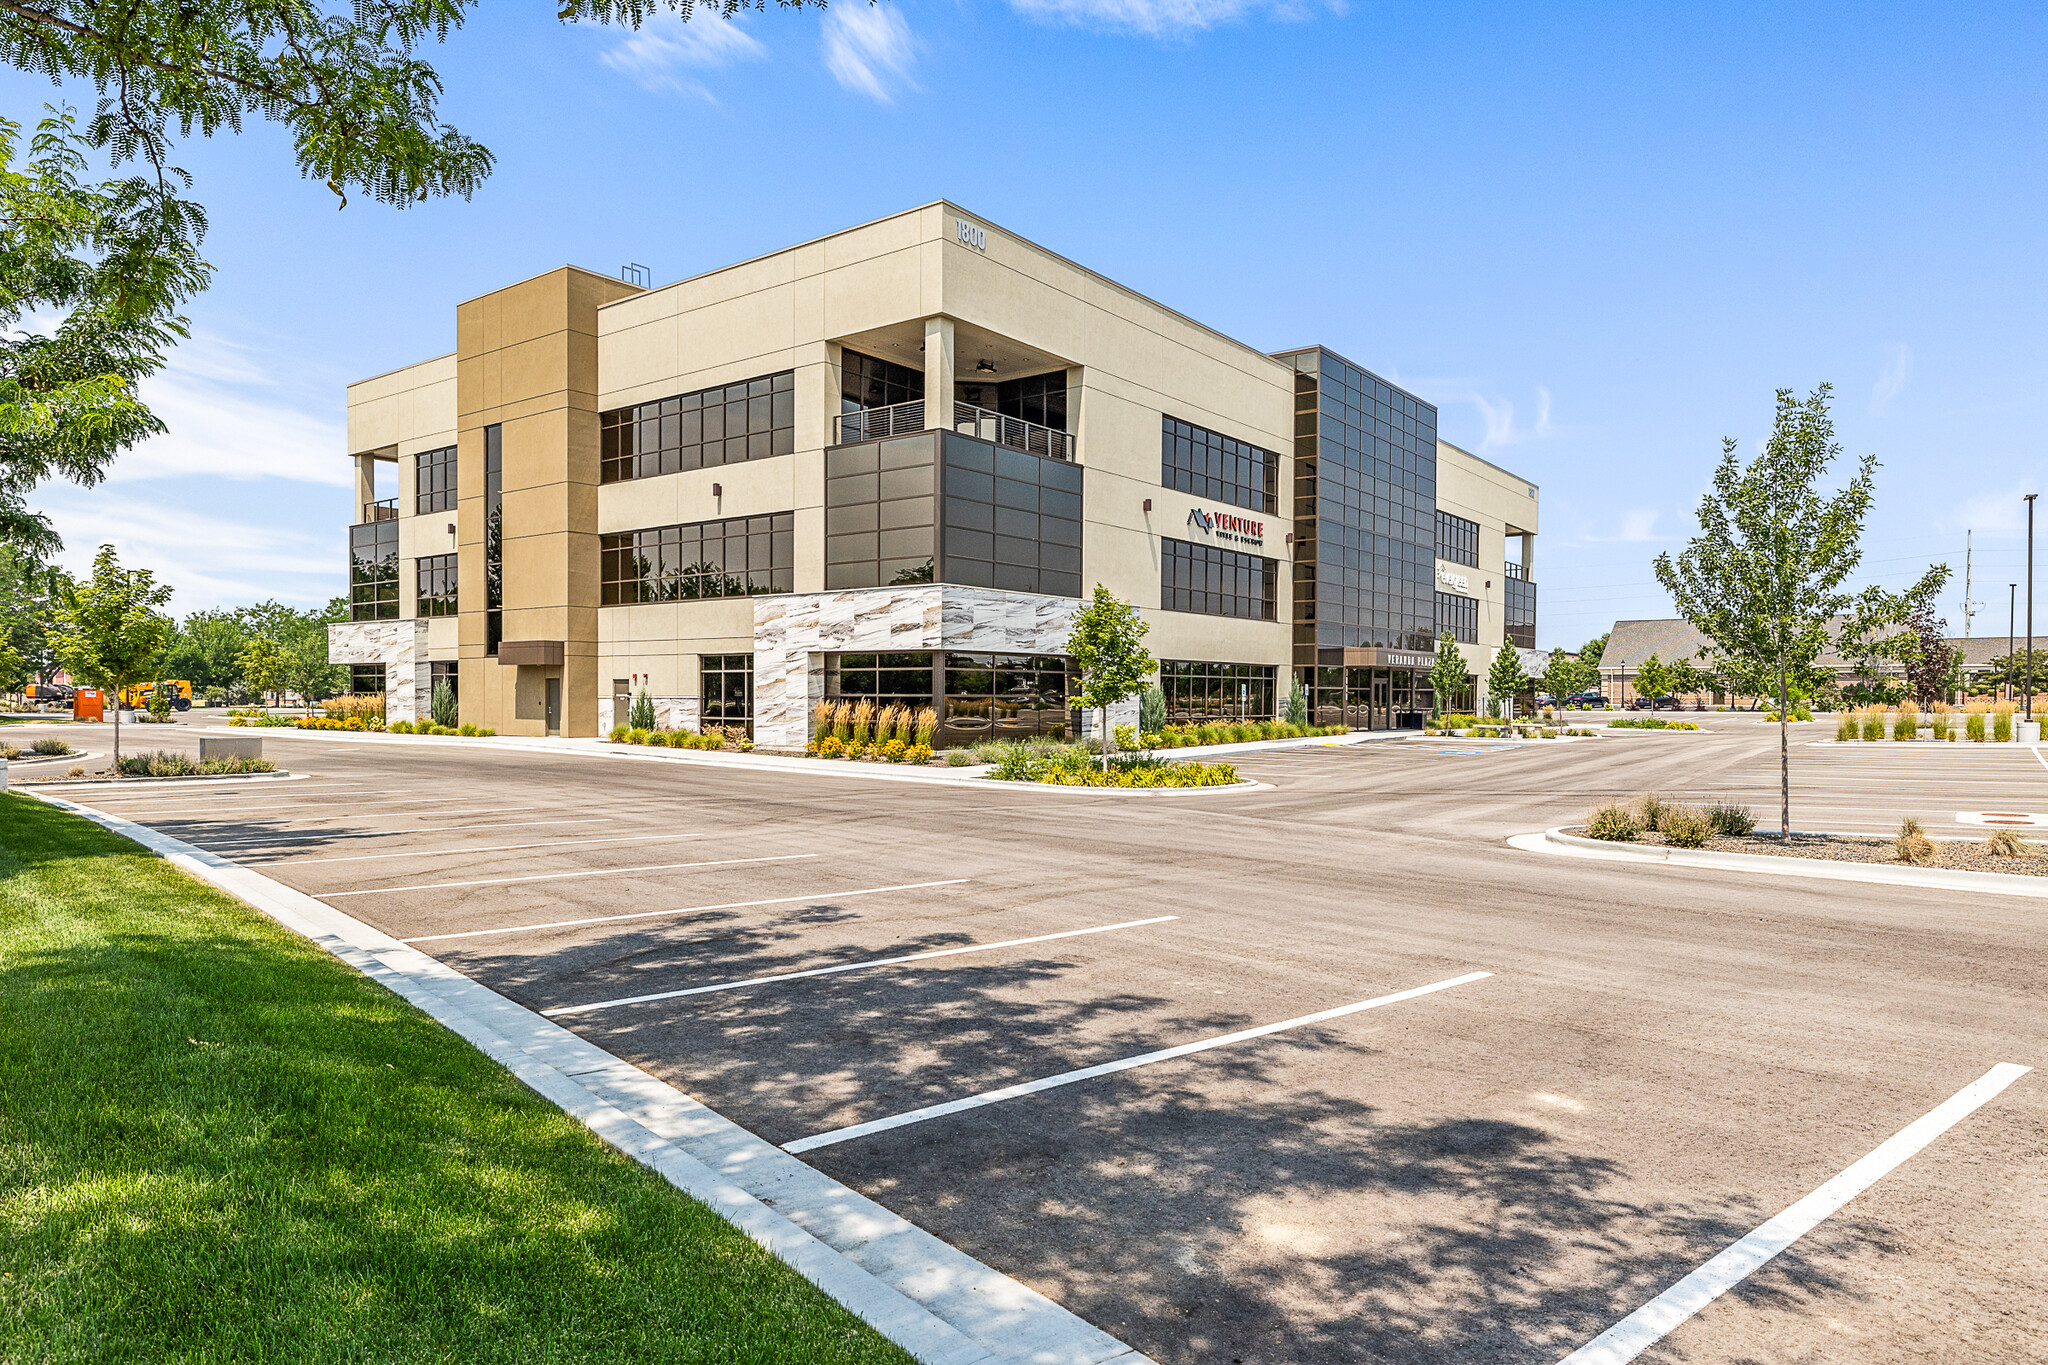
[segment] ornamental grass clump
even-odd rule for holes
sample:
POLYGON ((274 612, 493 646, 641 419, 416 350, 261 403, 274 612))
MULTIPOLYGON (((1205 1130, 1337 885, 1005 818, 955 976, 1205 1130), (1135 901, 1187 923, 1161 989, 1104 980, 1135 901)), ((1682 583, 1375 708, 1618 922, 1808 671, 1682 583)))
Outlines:
POLYGON ((1696 808, 1679 806, 1665 808, 1658 822, 1657 830, 1671 846, 1690 849, 1704 847, 1713 831, 1708 816, 1696 808))
POLYGON ((1649 792, 1640 797, 1637 803, 1637 813, 1641 827, 1645 830, 1657 830, 1662 817, 1668 807, 1655 792, 1649 792))
POLYGON ((913 720, 914 745, 923 747, 929 751, 936 733, 939 718, 936 709, 929 707, 923 707, 917 712, 913 720))
POLYGON ((34 740, 28 749, 31 754, 39 756, 56 756, 69 754, 75 752, 70 745, 61 738, 45 737, 34 740))
POLYGON ((1712 831, 1716 835, 1739 837, 1747 836, 1753 832, 1755 825, 1755 818, 1745 807, 1722 801, 1716 801, 1707 808, 1707 818, 1712 831))
POLYGON ((872 732, 876 709, 870 701, 862 700, 852 706, 849 717, 850 731, 850 744, 857 748, 865 748, 869 742, 872 732))
POLYGON ((1600 840, 1618 842, 1633 842, 1642 831, 1642 825, 1634 811, 1615 802, 1608 802, 1594 810, 1587 819, 1586 830, 1589 837, 1600 840))
POLYGON ((2036 847, 2022 840, 2017 831, 2009 828, 2002 828, 1993 831, 1988 841, 1988 851, 1995 856, 2011 857, 2032 855, 2039 851, 2036 847))
POLYGON ((1992 708, 1994 742, 2010 742, 2013 738, 2013 719, 2016 708, 2015 703, 2008 700, 1995 703, 1992 708))
POLYGON ((1859 734, 1859 723, 1854 713, 1846 713, 1839 719, 1836 737, 1837 742, 1846 742, 1855 741, 1859 734))
POLYGON ((820 740, 834 733, 836 709, 836 703, 829 701, 821 701, 814 705, 812 714, 813 732, 815 737, 820 740))
POLYGON ((1901 702, 1896 712, 1892 726, 1892 740, 1900 742, 1916 740, 1919 720, 1917 708, 1911 701, 1901 702))
POLYGON ((1862 739, 1866 742, 1881 742, 1885 736, 1885 713, 1882 708, 1872 707, 1862 712, 1862 739))
POLYGON ((1897 860, 1916 866, 1925 866, 1933 861, 1936 850, 1934 844, 1926 835, 1922 823, 1915 817, 1907 816, 1902 819, 1893 841, 1893 849, 1897 860))

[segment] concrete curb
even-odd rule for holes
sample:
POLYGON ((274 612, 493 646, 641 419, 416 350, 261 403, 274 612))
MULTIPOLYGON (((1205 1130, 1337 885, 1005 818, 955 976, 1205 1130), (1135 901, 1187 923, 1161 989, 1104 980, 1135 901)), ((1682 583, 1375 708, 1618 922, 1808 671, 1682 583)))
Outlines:
POLYGON ((1965 891, 2048 900, 2048 878, 1950 869, 1903 867, 1759 854, 1748 854, 1614 843, 1565 834, 1560 826, 1542 832, 1512 836, 1507 842, 1516 849, 1562 856, 1646 864, 1660 864, 1765 875, 1965 891))
POLYGON ((46 803, 96 823, 243 901, 384 985, 466 1040, 609 1144, 705 1204, 916 1359, 937 1365, 1149 1365, 1151 1360, 1026 1286, 988 1267, 632 1065, 421 952, 309 896, 239 864, 141 825, 69 800, 36 793, 46 803))
MULTIPOLYGON (((977 782, 986 765, 926 770, 895 765, 855 761, 755 755, 706 750, 671 750, 613 743, 602 739, 548 739, 511 737, 469 738, 290 729, 282 736, 344 743, 436 745, 563 756, 612 758, 777 773, 798 773, 903 782, 954 785, 977 782)), ((1355 731, 1346 735, 1249 742, 1241 745, 1201 746, 1155 752, 1170 759, 1220 757, 1319 745, 1347 745, 1418 736, 1416 731, 1355 731)))
POLYGON ((288 769, 279 769, 269 773, 194 775, 184 777, 140 778, 135 777, 66 779, 34 782, 36 791, 94 789, 138 791, 146 787, 157 790, 175 790, 179 784, 196 783, 212 786, 227 783, 261 783, 305 780, 310 774, 295 773, 288 769))

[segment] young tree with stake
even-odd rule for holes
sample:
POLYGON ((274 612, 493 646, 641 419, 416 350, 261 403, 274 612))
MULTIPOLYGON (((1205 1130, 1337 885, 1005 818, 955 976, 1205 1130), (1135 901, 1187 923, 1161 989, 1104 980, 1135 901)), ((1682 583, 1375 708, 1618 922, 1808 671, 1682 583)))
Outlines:
POLYGON ((1513 719, 1511 712, 1514 698, 1531 685, 1516 648, 1509 644, 1503 644, 1495 652, 1488 674, 1488 693, 1503 719, 1513 719))
POLYGON ((1142 642, 1150 627, 1140 619, 1135 608, 1115 597, 1105 586, 1097 583, 1090 603, 1076 616, 1066 651, 1082 674, 1080 700, 1085 707, 1099 712, 1102 766, 1106 772, 1111 736, 1107 709, 1133 695, 1155 671, 1156 663, 1142 642))
MULTIPOLYGON (((158 610, 170 600, 172 588, 156 583, 151 570, 123 570, 112 546, 103 544, 96 558, 91 578, 75 586, 58 607, 52 643, 62 665, 76 681, 117 697, 124 688, 155 678, 158 661, 170 637, 172 622, 158 610)), ((116 773, 120 763, 120 707, 114 705, 113 760, 116 773)))
POLYGON ((1434 711, 1439 716, 1448 712, 1451 698, 1464 686, 1467 674, 1464 657, 1453 634, 1446 629, 1438 642, 1436 656, 1428 675, 1434 711))
POLYGON ((1656 574, 1681 616, 1707 636, 1722 667, 1775 681, 1780 721, 1781 837, 1790 833, 1788 680, 1807 675, 1829 638, 1833 622, 1850 609, 1855 597, 1842 586, 1860 560, 1859 535, 1871 502, 1876 457, 1863 456, 1850 483, 1828 496, 1817 486, 1841 452, 1827 408, 1832 388, 1823 383, 1801 402, 1787 388, 1777 391, 1774 430, 1763 451, 1745 466, 1737 457, 1737 441, 1727 438, 1711 489, 1697 507, 1701 531, 1675 559, 1666 552, 1655 559, 1656 574))

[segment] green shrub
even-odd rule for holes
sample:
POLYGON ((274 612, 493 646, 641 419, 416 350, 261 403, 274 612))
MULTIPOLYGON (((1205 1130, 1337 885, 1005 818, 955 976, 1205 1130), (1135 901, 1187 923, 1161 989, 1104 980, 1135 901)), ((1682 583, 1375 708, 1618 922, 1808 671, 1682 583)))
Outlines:
POLYGON ((1638 800, 1636 808, 1641 826, 1647 830, 1655 830, 1659 828, 1662 816, 1668 808, 1655 792, 1646 793, 1638 800))
POLYGON ((970 752, 959 750, 948 751, 947 758, 947 767, 970 766, 974 764, 974 758, 970 752))
POLYGON ((1917 712, 1902 708, 1895 715, 1892 725, 1892 740, 1901 742, 1914 740, 1917 736, 1918 720, 1917 712))
POLYGON ((1980 712, 1968 714, 1965 724, 1965 731, 1967 739, 1971 742, 1986 742, 1985 716, 1980 712))
POLYGON ((1156 683, 1147 685, 1139 694, 1140 717, 1137 728, 1142 732, 1159 732, 1166 728, 1166 700, 1162 689, 1156 683))
POLYGON ((1712 831, 1709 817, 1699 810, 1689 807, 1671 807, 1663 811, 1657 825, 1658 831, 1671 846, 1682 848, 1699 848, 1705 846, 1712 831))
POLYGON ((1875 742, 1883 740, 1885 735, 1885 719, 1882 712, 1873 710, 1865 712, 1862 725, 1862 739, 1866 742, 1875 742))
POLYGON ((625 742, 636 745, 647 745, 653 732, 650 727, 642 727, 636 726, 629 729, 625 742))
POLYGON ((924 766, 929 764, 932 754, 931 746, 921 743, 914 743, 905 752, 902 761, 915 766, 924 766))
POLYGON ((1307 697, 1305 691, 1298 679, 1291 688, 1285 700, 1284 714, 1288 723, 1294 726, 1306 726, 1308 719, 1307 697))
POLYGON ((1126 752, 1131 752, 1141 748, 1137 727, 1130 725, 1116 725, 1114 729, 1114 738, 1117 749, 1126 752))
POLYGON ((31 754, 42 756, 66 755, 74 752, 73 748, 63 739, 55 737, 45 737, 34 740, 28 749, 31 754))
POLYGON ((1586 833, 1590 838, 1616 842, 1632 842, 1640 835, 1642 827, 1634 811, 1614 802, 1607 802, 1592 812, 1586 821, 1586 833))
POLYGON ((2013 737, 2013 716, 2007 712, 2001 712, 1994 715, 1993 736, 1993 742, 2010 742, 2013 737))
POLYGON ((118 772, 124 776, 147 777, 180 777, 272 772, 276 767, 271 761, 259 758, 230 757, 201 762, 181 753, 161 750, 147 753, 124 755, 118 764, 118 772))
POLYGON ((630 730, 629 726, 621 724, 613 726, 609 734, 610 741, 616 743, 626 742, 630 730))
POLYGON ((447 681, 443 680, 434 684, 430 702, 430 712, 435 723, 444 726, 455 726, 459 724, 458 704, 454 690, 447 681))
POLYGON ((1744 806, 1718 801, 1708 807, 1707 818, 1713 834, 1738 837, 1746 836, 1753 832, 1755 825, 1755 818, 1744 806))
POLYGON ((647 690, 643 687, 633 701, 630 709, 629 724, 632 730, 647 732, 654 730, 657 724, 655 709, 647 690))
POLYGON ((1840 742, 1856 741, 1858 734, 1857 722, 1853 716, 1845 714, 1839 721, 1835 739, 1840 742))

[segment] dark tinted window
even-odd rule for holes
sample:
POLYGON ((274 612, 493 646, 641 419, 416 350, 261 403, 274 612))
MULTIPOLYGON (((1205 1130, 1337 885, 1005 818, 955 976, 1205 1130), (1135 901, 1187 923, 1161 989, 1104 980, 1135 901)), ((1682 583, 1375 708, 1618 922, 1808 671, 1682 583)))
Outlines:
POLYGON ((702 655, 700 728, 727 727, 751 729, 753 690, 753 654, 702 655))
POLYGON ((668 526, 600 536, 602 605, 711 599, 793 590, 793 513, 776 514, 668 526))
POLYGON ((1275 668, 1270 665, 1178 660, 1159 661, 1159 684, 1165 696, 1168 722, 1181 724, 1270 718, 1274 716, 1275 668))
POLYGON ((1277 510, 1278 456, 1273 452, 1166 415, 1163 420, 1162 483, 1169 488, 1237 506, 1268 512, 1277 510))
POLYGON ((1504 620, 1505 636, 1508 642, 1526 649, 1535 649, 1537 594, 1537 585, 1525 579, 1510 577, 1504 580, 1504 620))
POLYGON ((350 588, 351 616, 353 620, 398 619, 400 612, 398 569, 398 522, 394 519, 352 526, 350 530, 350 588))
POLYGON ((1458 594, 1436 593, 1437 633, 1450 632, 1454 639, 1462 643, 1478 643, 1478 600, 1458 594))
POLYGON ((788 454, 794 450, 794 373, 785 372, 606 412, 601 415, 601 482, 609 483, 788 454))
POLYGON ((1274 559, 1166 538, 1162 539, 1162 609, 1263 620, 1277 620, 1278 564, 1274 559))
POLYGON ((1479 528, 1477 523, 1440 509, 1437 513, 1437 558, 1473 567, 1479 565, 1479 528))
POLYGON ((922 371, 850 350, 842 350, 842 413, 890 406, 924 397, 924 376, 922 371))
POLYGON ((457 616, 457 554, 448 554, 419 557, 416 561, 416 615, 422 617, 457 616))
POLYGON ((426 513, 454 510, 457 498, 456 475, 457 447, 449 446, 415 455, 416 513, 426 513))

